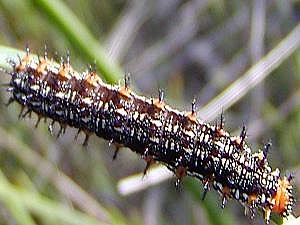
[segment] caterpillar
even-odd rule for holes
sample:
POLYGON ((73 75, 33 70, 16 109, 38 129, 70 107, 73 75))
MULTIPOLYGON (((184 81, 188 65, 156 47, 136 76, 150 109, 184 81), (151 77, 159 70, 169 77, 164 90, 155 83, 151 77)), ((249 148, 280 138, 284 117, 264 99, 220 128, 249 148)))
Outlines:
MULTIPOLYGON (((88 137, 93 134, 105 139, 119 147, 125 146, 140 155, 147 163, 144 174, 153 162, 160 162, 176 174, 177 183, 186 175, 194 177, 203 183, 204 195, 213 187, 221 196, 222 200, 221 206, 224 207, 228 199, 235 199, 245 206, 246 211, 253 217, 256 208, 263 209, 265 221, 269 224, 271 212, 285 217, 291 214, 294 201, 291 182, 292 176, 280 176, 279 169, 272 170, 268 162, 267 157, 270 144, 268 144, 261 150, 253 153, 246 143, 246 131, 245 126, 239 136, 231 136, 224 128, 222 116, 219 124, 211 125, 196 118, 195 102, 190 112, 183 112, 172 108, 164 102, 163 92, 161 90, 158 98, 149 98, 138 95, 129 88, 129 78, 125 76, 125 85, 110 85, 101 80, 94 69, 90 68, 84 72, 80 73, 71 68, 69 55, 58 64, 49 58, 46 49, 44 56, 35 58, 27 47, 24 57, 14 60, 9 60, 12 70, 7 72, 10 76, 8 92, 11 93, 9 103, 16 101, 27 111, 19 113, 22 118, 34 111, 38 116, 37 125, 42 117, 53 119, 52 125, 57 121, 60 125, 59 134, 63 134, 67 126, 74 127, 86 134, 84 145, 88 142, 88 137)), ((118 147, 114 155, 115 159, 118 147)))

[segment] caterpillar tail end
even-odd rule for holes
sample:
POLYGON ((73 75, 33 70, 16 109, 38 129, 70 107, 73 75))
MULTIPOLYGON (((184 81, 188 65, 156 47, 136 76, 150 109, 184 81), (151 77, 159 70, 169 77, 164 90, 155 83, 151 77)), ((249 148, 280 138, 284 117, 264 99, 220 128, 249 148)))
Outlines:
POLYGON ((292 211, 292 205, 294 204, 295 200, 292 194, 292 186, 291 184, 292 176, 288 176, 288 177, 285 176, 279 179, 278 180, 278 186, 277 190, 272 197, 270 201, 271 205, 271 206, 265 209, 265 220, 267 224, 269 224, 271 211, 273 213, 275 213, 282 215, 280 216, 287 217, 292 211))

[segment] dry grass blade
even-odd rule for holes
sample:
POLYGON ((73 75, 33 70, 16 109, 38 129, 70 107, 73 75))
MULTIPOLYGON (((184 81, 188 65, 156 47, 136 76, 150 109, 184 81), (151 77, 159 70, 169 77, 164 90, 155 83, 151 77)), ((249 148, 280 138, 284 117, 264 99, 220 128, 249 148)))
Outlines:
POLYGON ((68 198, 73 202, 80 208, 88 214, 93 216, 100 221, 109 221, 108 212, 93 198, 72 180, 63 173, 57 170, 50 162, 45 160, 36 152, 30 149, 16 138, 0 128, 0 136, 2 137, 0 140, 0 145, 5 147, 11 151, 15 156, 20 158, 23 162, 40 173, 42 177, 47 178, 51 181, 62 194, 68 198))
POLYGON ((198 116, 202 119, 206 121, 211 121, 218 115, 222 113, 222 111, 227 109, 234 104, 245 95, 254 87, 262 81, 285 60, 293 53, 296 51, 300 44, 300 24, 298 24, 279 44, 257 63, 253 66, 241 77, 233 83, 220 94, 211 101, 205 106, 198 111, 198 116))

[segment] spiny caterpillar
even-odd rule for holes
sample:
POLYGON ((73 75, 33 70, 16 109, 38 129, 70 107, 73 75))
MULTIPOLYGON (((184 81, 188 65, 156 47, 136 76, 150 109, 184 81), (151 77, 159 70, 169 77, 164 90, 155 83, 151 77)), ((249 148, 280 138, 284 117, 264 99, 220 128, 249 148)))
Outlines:
POLYGON ((59 123, 61 128, 59 134, 64 133, 66 126, 75 127, 86 134, 85 144, 92 133, 120 146, 124 146, 141 155, 147 164, 145 173, 151 164, 157 161, 162 163, 176 175, 179 181, 186 175, 193 176, 204 183, 204 197, 212 185, 222 197, 222 207, 224 207, 228 199, 232 198, 238 200, 252 217, 256 208, 261 208, 265 213, 265 219, 268 224, 271 212, 286 216, 291 213, 294 200, 292 195, 291 176, 280 177, 279 169, 272 170, 267 160, 267 154, 270 146, 268 143, 263 150, 253 153, 245 142, 246 132, 244 127, 240 136, 232 136, 224 130, 222 118, 220 124, 210 125, 196 118, 195 106, 193 102, 191 112, 181 112, 170 107, 163 101, 163 92, 160 93, 158 98, 149 98, 135 94, 129 87, 129 81, 126 77, 124 86, 110 85, 103 82, 92 68, 80 74, 72 69, 70 63, 69 56, 59 64, 48 58, 46 50, 43 57, 37 58, 30 54, 28 47, 25 56, 16 60, 9 60, 13 72, 8 72, 11 77, 8 90, 11 94, 9 103, 15 101, 28 110, 20 114, 22 118, 34 111, 38 116, 38 123, 42 117, 49 118, 59 123))

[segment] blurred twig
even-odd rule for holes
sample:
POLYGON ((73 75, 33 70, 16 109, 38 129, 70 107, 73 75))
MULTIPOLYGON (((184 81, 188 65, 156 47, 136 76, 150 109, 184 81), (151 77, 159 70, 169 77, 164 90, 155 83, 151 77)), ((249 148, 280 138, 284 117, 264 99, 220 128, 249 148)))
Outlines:
POLYGON ((160 166, 155 167, 150 170, 144 178, 143 175, 139 174, 127 177, 126 179, 122 179, 118 184, 118 189, 120 194, 125 195, 129 195, 138 191, 140 191, 157 184, 158 183, 163 181, 173 176, 174 175, 171 171, 167 170, 164 166, 160 165, 160 166))
POLYGON ((128 7, 120 18, 119 18, 117 23, 112 30, 106 42, 106 48, 109 52, 109 56, 112 61, 122 61, 123 58, 135 37, 139 28, 143 23, 147 17, 149 9, 149 1, 143 0, 135 0, 130 3, 128 7))
POLYGON ((253 66, 241 77, 233 83, 220 94, 212 100, 205 106, 198 111, 198 116, 202 119, 206 121, 210 121, 214 119, 217 115, 221 114, 222 110, 226 110, 240 99, 251 89, 262 81, 286 59, 293 53, 294 53, 300 44, 300 22, 279 44, 257 63, 253 66))
MULTIPOLYGON (((264 54, 264 47, 266 20, 266 4, 267 4, 265 0, 255 0, 252 7, 251 28, 251 32, 249 44, 250 46, 251 61, 253 65, 258 62, 264 54)), ((264 94, 264 81, 261 81, 251 93, 251 103, 250 101, 251 106, 249 112, 252 121, 253 120, 259 117, 265 101, 264 94)))
POLYGON ((158 63, 162 61, 169 56, 173 54, 181 48, 187 43, 196 35, 199 28, 197 25, 198 14, 207 6, 209 1, 190 1, 185 4, 181 7, 180 11, 177 16, 178 16, 177 20, 182 22, 178 24, 173 25, 167 33, 167 37, 163 40, 155 44, 150 48, 143 52, 143 54, 137 56, 132 60, 124 66, 134 73, 136 78, 140 76, 146 77, 151 67, 152 68, 158 63))

